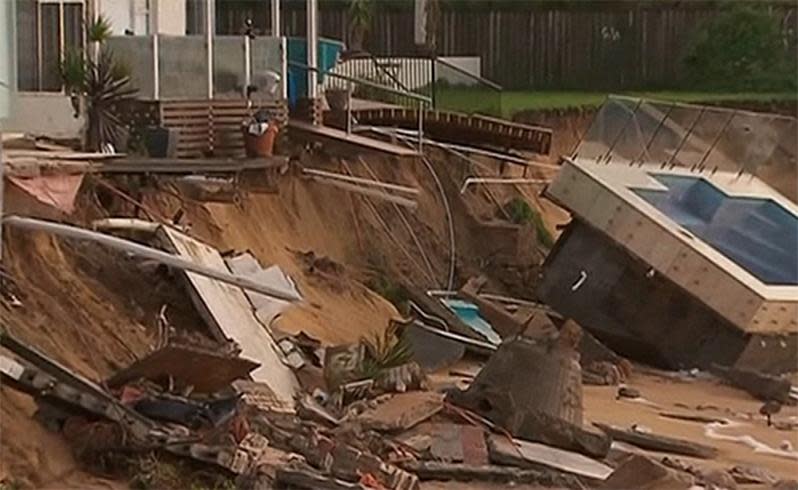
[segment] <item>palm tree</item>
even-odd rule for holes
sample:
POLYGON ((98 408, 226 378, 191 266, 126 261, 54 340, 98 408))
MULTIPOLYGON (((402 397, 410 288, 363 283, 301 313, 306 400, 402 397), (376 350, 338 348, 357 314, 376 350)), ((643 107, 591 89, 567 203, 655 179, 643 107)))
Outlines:
POLYGON ((374 5, 373 0, 350 0, 349 13, 350 22, 349 37, 349 51, 354 52, 359 52, 363 51, 363 45, 372 23, 374 5))
POLYGON ((130 76, 127 67, 114 59, 112 52, 102 45, 111 33, 110 22, 101 16, 87 28, 87 38, 90 42, 88 51, 74 50, 66 53, 60 65, 60 72, 65 91, 69 93, 77 116, 83 113, 87 119, 84 129, 84 148, 94 151, 101 150, 105 143, 118 144, 123 131, 124 125, 118 115, 119 106, 133 99, 137 90, 130 85, 130 76))

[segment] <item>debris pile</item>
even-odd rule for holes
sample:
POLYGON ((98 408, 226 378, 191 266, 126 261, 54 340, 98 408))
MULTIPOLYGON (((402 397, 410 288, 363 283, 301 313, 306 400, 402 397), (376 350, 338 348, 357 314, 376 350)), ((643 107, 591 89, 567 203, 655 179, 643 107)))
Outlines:
MULTIPOLYGON (((431 480, 565 488, 648 489, 730 488, 748 484, 778 485, 778 476, 758 467, 739 465, 719 470, 720 460, 728 444, 746 444, 755 452, 791 460, 798 458, 788 439, 777 448, 746 434, 720 432, 738 428, 730 408, 704 414, 671 411, 645 398, 652 386, 629 385, 645 367, 633 365, 599 340, 615 348, 624 340, 583 331, 579 324, 536 301, 489 293, 487 277, 472 277, 458 290, 425 290, 413 284, 400 283, 405 309, 377 334, 331 346, 319 331, 283 322, 291 331, 279 331, 274 321, 290 308, 313 298, 308 284, 350 300, 346 266, 323 254, 286 248, 307 279, 302 288, 278 265, 263 266, 251 251, 224 252, 193 237, 177 216, 168 225, 124 217, 95 220, 91 230, 27 218, 7 217, 5 225, 49 231, 78 240, 93 240, 154 263, 183 298, 203 342, 172 324, 166 305, 157 314, 158 337, 150 340, 150 350, 102 379, 87 379, 5 330, 0 337, 0 371, 8 387, 32 395, 37 405, 36 419, 68 441, 79 461, 110 474, 114 461, 138 458, 146 475, 154 454, 204 468, 242 489, 296 488, 412 490, 431 480), (650 430, 628 414, 643 406, 660 419, 700 429, 676 433, 655 424, 650 430), (589 393, 602 393, 611 407, 635 407, 617 417, 595 417, 606 405, 589 412, 589 393)), ((737 364, 712 367, 714 374, 766 403, 758 411, 742 415, 772 431, 794 431, 798 423, 783 410, 798 399, 790 378, 749 369, 737 364)), ((206 201, 239 201, 238 180, 191 176, 179 180, 179 192, 206 201)), ((1 300, 19 309, 21 293, 11 277, 0 269, 1 300)), ((594 289, 597 275, 579 270, 567 294, 594 289)), ((674 383, 716 378, 695 369, 671 374, 674 383)), ((306 167, 303 173, 321 181, 352 181, 345 176, 306 167)), ((680 408, 703 410, 687 399, 680 408)), ((414 197, 419 189, 398 189, 414 197)), ((346 322, 329 322, 331 331, 346 322)))

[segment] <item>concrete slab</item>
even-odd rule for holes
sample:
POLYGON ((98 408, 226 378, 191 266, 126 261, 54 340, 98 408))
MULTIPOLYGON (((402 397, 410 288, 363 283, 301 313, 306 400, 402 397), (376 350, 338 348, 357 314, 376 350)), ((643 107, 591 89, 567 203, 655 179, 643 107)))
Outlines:
POLYGON ((543 466, 600 481, 604 480, 614 471, 611 467, 593 459, 577 453, 556 448, 542 444, 516 439, 509 440, 506 436, 494 434, 489 437, 488 444, 492 463, 524 467, 536 467, 543 466))
MULTIPOLYGON (((200 313, 209 325, 223 336, 236 342, 241 348, 241 356, 256 361, 261 365, 251 373, 253 380, 264 383, 272 389, 277 400, 288 410, 292 410, 294 406, 294 394, 299 390, 299 383, 294 373, 283 361, 279 347, 267 328, 259 322, 254 313, 252 306, 241 288, 224 283, 190 272, 185 273, 192 293, 192 297, 200 313)), ((216 249, 169 227, 160 227, 159 234, 176 254, 199 263, 207 267, 229 272, 224 260, 216 249)))

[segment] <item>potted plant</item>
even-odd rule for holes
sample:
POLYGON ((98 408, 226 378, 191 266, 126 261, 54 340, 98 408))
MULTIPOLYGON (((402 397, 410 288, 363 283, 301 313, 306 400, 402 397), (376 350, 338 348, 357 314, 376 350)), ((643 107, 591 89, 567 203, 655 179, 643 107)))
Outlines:
POLYGON ((124 125, 119 116, 118 112, 121 105, 132 100, 138 91, 131 86, 129 71, 126 66, 115 60, 112 52, 102 44, 110 36, 111 30, 109 21, 101 16, 87 28, 88 50, 73 50, 66 53, 60 63, 60 73, 64 89, 70 96, 76 117, 83 115, 86 121, 84 127, 84 148, 93 151, 103 150, 109 145, 115 146, 119 144, 124 134, 124 125))

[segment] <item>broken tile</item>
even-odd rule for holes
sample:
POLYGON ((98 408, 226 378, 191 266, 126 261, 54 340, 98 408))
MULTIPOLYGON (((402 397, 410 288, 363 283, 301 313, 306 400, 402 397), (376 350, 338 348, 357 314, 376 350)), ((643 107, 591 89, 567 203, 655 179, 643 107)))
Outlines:
POLYGON ((694 480, 689 474, 679 473, 660 464, 642 455, 632 454, 621 462, 621 463, 604 482, 602 489, 613 490, 644 489, 649 490, 688 490, 693 486, 694 480))
POLYGON ((409 392, 396 394, 384 402, 363 412, 357 419, 364 428, 385 431, 393 431, 406 430, 423 421, 440 411, 443 407, 443 395, 434 392, 422 391, 409 392))

